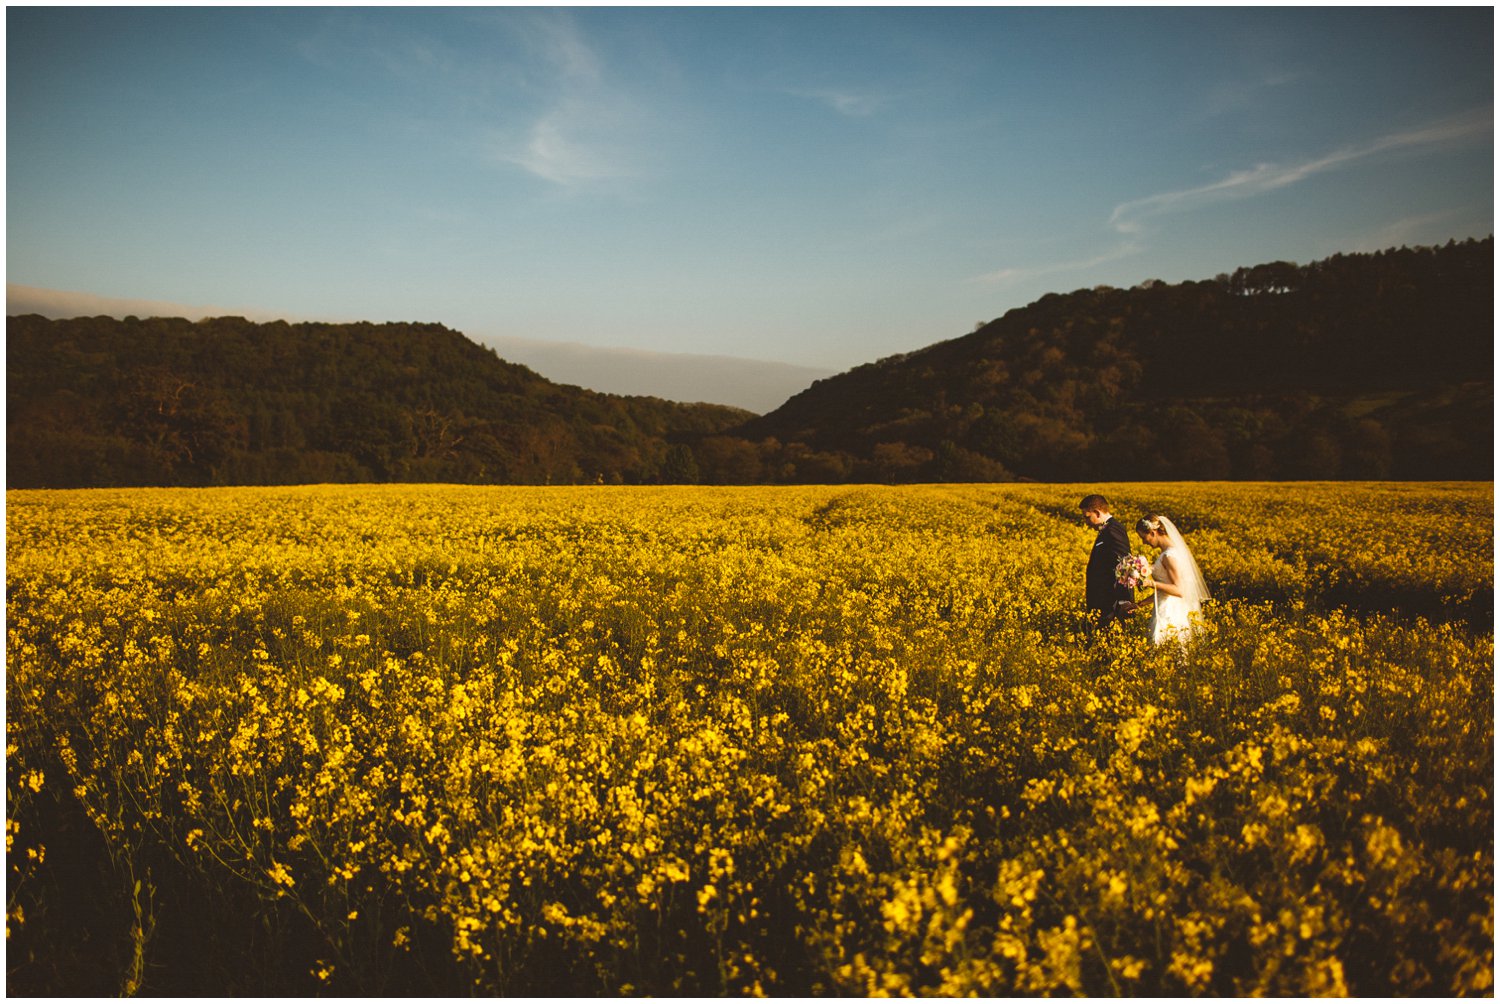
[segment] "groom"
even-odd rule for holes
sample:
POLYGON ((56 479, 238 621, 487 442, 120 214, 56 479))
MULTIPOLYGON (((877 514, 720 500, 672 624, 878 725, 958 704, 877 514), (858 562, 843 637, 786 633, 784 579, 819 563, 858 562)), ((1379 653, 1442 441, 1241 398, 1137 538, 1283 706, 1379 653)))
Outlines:
POLYGON ((1130 553, 1129 537, 1125 526, 1110 514, 1107 500, 1100 494, 1092 494, 1083 498, 1079 505, 1087 524, 1098 531, 1087 566, 1085 599, 1092 629, 1106 628, 1121 615, 1119 602, 1134 600, 1133 590, 1116 582, 1116 568, 1121 558, 1130 553))

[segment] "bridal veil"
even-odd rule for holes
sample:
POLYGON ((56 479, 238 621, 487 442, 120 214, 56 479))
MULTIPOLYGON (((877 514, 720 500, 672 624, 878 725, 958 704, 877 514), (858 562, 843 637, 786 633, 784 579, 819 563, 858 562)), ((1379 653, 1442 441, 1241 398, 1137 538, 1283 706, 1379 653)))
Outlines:
POLYGON ((1174 552, 1175 563, 1181 580, 1178 584, 1183 592, 1183 598, 1191 612, 1199 609, 1203 600, 1208 599, 1210 595, 1200 569, 1183 537, 1172 521, 1164 516, 1159 516, 1160 525, 1168 540, 1169 546, 1174 552))

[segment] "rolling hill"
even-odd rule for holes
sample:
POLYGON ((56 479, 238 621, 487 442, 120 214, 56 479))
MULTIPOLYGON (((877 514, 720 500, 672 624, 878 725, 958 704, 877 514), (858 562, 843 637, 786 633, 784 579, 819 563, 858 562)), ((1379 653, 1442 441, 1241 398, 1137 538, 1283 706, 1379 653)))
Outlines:
POLYGON ((822 380, 769 414, 751 419, 727 435, 734 443, 759 445, 763 466, 799 479, 796 457, 809 458, 810 481, 835 471, 850 479, 879 481, 1362 478, 1492 478, 1493 414, 1493 241, 1488 240, 1333 258, 1305 266, 1274 262, 1199 282, 1093 289, 1047 296, 959 337, 822 380))
POLYGON ((58 321, 27 315, 7 319, 7 486, 54 487, 416 481, 511 483, 647 482, 682 479, 692 457, 680 440, 738 425, 751 413, 716 405, 686 405, 651 398, 613 396, 553 383, 438 324, 259 324, 235 317, 189 320, 92 317, 58 321))
POLYGON ((727 407, 602 394, 552 382, 439 324, 257 324, 235 316, 200 320, 10 317, 7 346, 8 487, 399 481, 506 483, 764 483, 1048 480, 1489 479, 1493 477, 1493 240, 1335 257, 1308 265, 1272 262, 1201 281, 1053 293, 959 337, 822 379, 765 416, 727 407))

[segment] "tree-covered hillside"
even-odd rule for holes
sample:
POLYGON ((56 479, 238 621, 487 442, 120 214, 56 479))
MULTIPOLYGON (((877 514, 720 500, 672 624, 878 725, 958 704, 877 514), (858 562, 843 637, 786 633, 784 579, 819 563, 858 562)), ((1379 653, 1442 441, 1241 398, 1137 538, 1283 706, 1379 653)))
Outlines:
POLYGON ((1305 266, 1274 262, 1197 283, 1147 283, 1129 290, 1102 288, 1045 297, 959 338, 864 366, 816 384, 780 408, 698 448, 706 477, 738 481, 749 471, 771 479, 881 481, 1333 478, 1492 478, 1493 408, 1493 241, 1486 241, 1337 257, 1305 266))
POLYGON ((233 484, 363 481, 717 483, 1204 479, 1490 479, 1493 475, 1493 240, 1338 257, 1304 266, 1274 262, 1204 281, 1051 294, 963 336, 822 380, 764 417, 725 407, 612 396, 555 384, 437 324, 253 324, 239 317, 206 320, 12 317, 7 325, 8 483, 11 487, 233 484))
POLYGON ((256 324, 235 316, 202 320, 83 318, 56 321, 30 315, 7 319, 7 486, 56 487, 387 481, 442 481, 504 483, 681 481, 687 448, 674 440, 726 429, 749 415, 736 409, 605 395, 553 383, 438 324, 256 324))

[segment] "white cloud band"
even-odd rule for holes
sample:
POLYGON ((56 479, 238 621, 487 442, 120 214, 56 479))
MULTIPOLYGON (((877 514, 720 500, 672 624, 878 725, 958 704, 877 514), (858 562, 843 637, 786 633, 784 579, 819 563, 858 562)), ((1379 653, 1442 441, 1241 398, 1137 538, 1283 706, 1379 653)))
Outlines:
POLYGON ((1493 109, 1489 108, 1433 123, 1418 129, 1386 135, 1363 145, 1343 148, 1313 159, 1288 165, 1262 164, 1250 169, 1238 171, 1219 181, 1193 188, 1156 194, 1120 204, 1112 212, 1109 223, 1120 234, 1140 233, 1143 220, 1155 216, 1189 211, 1225 201, 1252 197, 1285 188, 1313 176, 1352 165, 1383 153, 1458 143, 1493 135, 1493 109))

